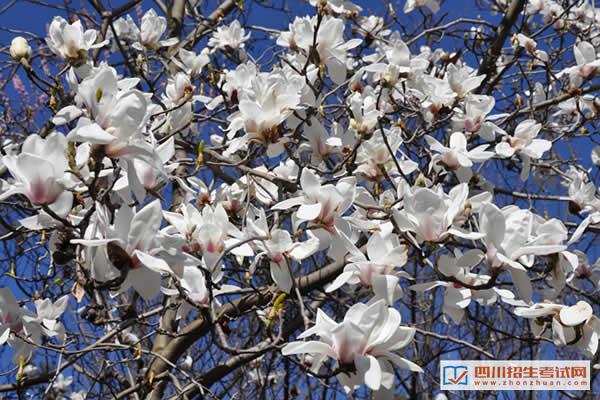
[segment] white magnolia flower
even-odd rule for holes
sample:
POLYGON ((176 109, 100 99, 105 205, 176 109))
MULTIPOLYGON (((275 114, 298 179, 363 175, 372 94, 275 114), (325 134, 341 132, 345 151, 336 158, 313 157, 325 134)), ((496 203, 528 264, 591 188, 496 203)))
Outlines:
POLYGON ((394 218, 400 230, 404 232, 411 232, 415 234, 417 243, 428 242, 439 242, 444 240, 450 235, 471 240, 481 238, 483 234, 465 231, 459 228, 463 221, 461 216, 464 212, 469 190, 467 184, 463 183, 451 189, 449 194, 427 188, 417 187, 404 194, 403 209, 394 211, 394 218), (453 225, 458 221, 457 227, 453 225))
POLYGON ((570 306, 548 303, 539 303, 535 304, 530 307, 519 307, 514 310, 515 314, 526 318, 532 319, 531 326, 535 335, 545 335, 551 328, 553 341, 557 345, 569 345, 573 344, 588 355, 589 357, 593 357, 597 351, 600 338, 600 319, 593 315, 593 310, 590 304, 584 301, 579 301, 574 305, 570 306))
POLYGON ((21 356, 27 359, 33 350, 33 346, 20 338, 16 335, 22 336, 27 338, 35 343, 39 343, 41 338, 41 329, 39 324, 30 322, 35 320, 35 314, 25 307, 21 307, 9 288, 0 288, 0 303, 3 305, 0 308, 0 345, 7 344, 14 349, 13 362, 18 363, 21 356), (31 318, 27 321, 25 317, 31 318))
POLYGON ((257 259, 264 257, 268 258, 270 262, 270 270, 272 279, 283 292, 290 293, 293 286, 293 277, 291 271, 291 259, 299 262, 315 253, 319 247, 319 242, 317 238, 309 233, 309 239, 303 242, 294 242, 291 237, 288 231, 281 229, 275 229, 270 232, 268 239, 256 242, 261 252, 257 254, 257 259))
POLYGON ((578 66, 576 66, 565 69, 558 75, 568 74, 570 79, 571 86, 578 87, 586 80, 594 76, 600 66, 600 60, 597 55, 594 46, 590 43, 586 41, 581 41, 573 47, 575 59, 578 66))
POLYGON ((564 185, 568 187, 569 202, 569 207, 570 211, 576 214, 600 210, 600 199, 596 197, 596 185, 592 182, 590 182, 586 172, 572 166, 570 166, 567 172, 568 179, 565 180, 564 185))
POLYGON ((72 178, 66 171, 70 169, 68 163, 68 148, 67 139, 60 133, 54 132, 43 138, 35 134, 27 137, 22 146, 21 151, 18 155, 9 155, 2 157, 2 162, 15 179, 7 190, 0 194, 0 199, 5 199, 14 194, 24 194, 35 207, 47 207, 58 216, 64 218, 71 210, 74 195, 66 189, 73 186, 72 178))
POLYGON ((454 130, 463 130, 469 133, 476 134, 485 140, 490 142, 495 140, 497 132, 503 133, 503 130, 501 129, 492 122, 492 116, 488 116, 495 106, 495 99, 491 96, 467 94, 464 101, 465 112, 460 111, 452 119, 454 130))
POLYGON ((95 150, 112 158, 125 158, 151 156, 152 151, 141 135, 142 126, 147 121, 148 102, 146 95, 134 88, 139 80, 134 78, 119 80, 115 70, 104 64, 78 85, 75 100, 76 105, 69 105, 60 110, 52 120, 55 125, 63 125, 78 118, 77 127, 68 134, 67 138, 72 141, 89 143, 95 145, 95 150))
POLYGON ((449 82, 451 89, 457 94, 458 98, 463 98, 478 87, 485 78, 485 75, 481 75, 477 76, 475 71, 465 66, 459 68, 459 67, 454 64, 450 64, 447 69, 446 76, 449 82))
POLYGON ((238 245, 242 237, 241 233, 231 222, 221 202, 214 207, 204 207, 201 212, 194 205, 187 203, 177 213, 164 211, 164 217, 173 226, 166 232, 179 234, 186 240, 181 250, 189 254, 201 256, 206 266, 213 274, 212 281, 219 282, 223 276, 220 261, 227 247, 232 247, 231 252, 236 255, 243 256, 252 256, 254 253, 248 244, 238 245))
POLYGON ((404 13, 407 14, 411 12, 417 8, 427 7, 431 12, 435 14, 439 11, 440 7, 438 0, 406 0, 404 8, 404 13))
POLYGON ((178 38, 174 37, 163 40, 160 40, 167 28, 167 22, 165 17, 157 15, 156 11, 151 9, 145 13, 142 19, 139 35, 139 42, 134 43, 134 47, 140 51, 145 48, 155 51, 162 47, 169 47, 179 42, 178 38))
POLYGON ((313 42, 317 21, 317 17, 307 18, 309 17, 301 18, 297 17, 290 26, 289 32, 282 32, 277 41, 277 45, 288 47, 292 49, 302 49, 304 52, 304 56, 315 63, 325 65, 329 76, 336 85, 340 85, 346 80, 347 64, 347 51, 356 47, 361 43, 361 39, 352 39, 346 42, 344 38, 344 21, 340 19, 327 16, 321 21, 316 37, 315 44, 313 42))
POLYGON ((382 299, 368 306, 361 303, 354 304, 346 313, 343 322, 337 324, 319 309, 315 326, 302 333, 298 338, 302 339, 314 335, 318 336, 320 340, 291 342, 282 349, 282 355, 309 354, 313 356, 313 370, 318 371, 322 363, 328 358, 334 358, 342 370, 337 376, 347 393, 351 393, 355 388, 365 383, 371 390, 389 392, 394 390, 394 368, 403 368, 422 373, 422 368, 395 353, 410 344, 415 336, 415 329, 402 326, 400 313, 392 308, 388 308, 382 299))
POLYGON ((357 152, 355 163, 359 166, 354 171, 372 180, 379 181, 385 177, 384 171, 390 175, 401 173, 408 176, 418 168, 418 164, 407 157, 400 149, 402 142, 401 130, 397 127, 391 129, 377 130, 373 134, 368 140, 362 142, 357 152), (392 173, 391 171, 397 171, 397 163, 400 167, 401 171, 392 173))
POLYGON ((350 121, 350 129, 360 134, 365 134, 371 132, 376 128, 378 121, 382 114, 380 110, 378 110, 376 102, 377 102, 376 98, 372 95, 364 93, 364 95, 358 92, 355 92, 349 97, 350 107, 353 117, 350 121))
POLYGON ((211 47, 231 51, 237 51, 244 48, 244 42, 250 37, 250 33, 246 34, 244 29, 241 26, 239 20, 234 20, 229 26, 219 26, 207 43, 209 47, 211 47))
POLYGON ((266 215, 264 209, 258 209, 251 207, 248 211, 248 222, 249 238, 254 237, 261 238, 253 242, 258 250, 256 257, 250 268, 250 272, 254 273, 257 263, 264 257, 268 258, 270 265, 270 271, 272 279, 281 290, 289 294, 293 286, 293 279, 291 267, 291 260, 299 262, 315 253, 319 247, 319 240, 310 232, 307 233, 307 240, 300 242, 294 242, 288 231, 278 228, 270 230, 267 221, 266 215))
MULTIPOLYGON (((527 302, 531 301, 533 292, 531 282, 525 267, 532 267, 536 255, 548 255, 562 252, 567 248, 562 242, 564 238, 562 229, 547 236, 541 236, 536 243, 534 226, 544 219, 527 210, 521 209, 516 206, 507 206, 501 210, 493 204, 485 203, 481 206, 479 221, 479 230, 486 235, 482 240, 487 248, 486 256, 488 264, 493 267, 503 267, 509 271, 520 298, 527 302), (557 238, 553 238, 555 233, 559 234, 557 238)), ((555 223, 550 221, 550 225, 555 223)))
POLYGON ((136 212, 134 208, 123 206, 116 211, 113 225, 107 220, 89 226, 84 239, 73 239, 72 243, 90 247, 99 247, 90 257, 99 281, 107 281, 114 277, 115 268, 119 270, 122 282, 118 291, 122 292, 132 287, 145 299, 150 300, 160 292, 161 274, 171 273, 172 269, 166 261, 158 256, 163 249, 160 243, 159 229, 162 219, 162 209, 160 205, 160 200, 155 200, 136 212))
POLYGON ((108 43, 108 40, 96 44, 97 31, 92 29, 84 30, 80 20, 76 21, 70 25, 64 18, 56 16, 52 21, 49 27, 46 42, 50 50, 55 54, 67 60, 68 62, 76 64, 82 63, 87 60, 88 50, 102 47, 108 43))
POLYGON ((487 275, 482 275, 470 272, 472 268, 476 267, 484 258, 484 254, 479 250, 471 250, 463 254, 456 250, 455 257, 446 254, 439 257, 437 264, 437 270, 445 276, 455 278, 458 282, 452 281, 436 281, 412 285, 410 289, 418 292, 427 291, 440 286, 445 288, 443 300, 443 311, 447 315, 457 324, 461 322, 464 316, 465 310, 473 300, 484 306, 493 304, 499 296, 504 299, 512 300, 515 296, 511 291, 496 287, 476 289, 471 287, 484 286, 492 278, 487 275), (461 285, 458 281, 463 283, 466 285, 461 285))
POLYGON ((253 76, 245 90, 241 92, 239 87, 235 92, 239 100, 239 111, 229 116, 228 136, 231 140, 226 154, 232 154, 253 142, 258 143, 266 147, 267 154, 270 158, 278 156, 286 150, 284 146, 290 139, 281 136, 281 125, 300 104, 300 91, 305 82, 298 80, 291 81, 279 70, 277 73, 267 74, 260 74, 253 76), (245 132, 244 136, 234 139, 237 132, 242 128, 245 132))
POLYGON ((60 298, 54 303, 48 298, 35 300, 34 304, 35 304, 37 314, 35 318, 24 316, 24 319, 29 322, 34 322, 39 324, 45 336, 50 337, 57 337, 61 340, 64 340, 65 331, 62 323, 56 320, 65 312, 68 305, 69 296, 65 295, 60 298))
POLYGON ((487 160, 493 157, 494 152, 484 151, 490 146, 486 144, 480 145, 471 150, 467 150, 467 140, 465 136, 462 132, 455 132, 450 136, 448 148, 435 139, 427 134, 425 138, 431 149, 439 154, 433 155, 432 164, 441 163, 450 169, 457 169, 461 167, 470 168, 475 163, 487 160))
POLYGON ((519 33, 513 36, 513 46, 519 46, 525 48, 534 58, 533 65, 543 65, 549 60, 548 55, 545 51, 537 49, 537 43, 532 39, 521 33, 519 33))
POLYGON ((48 299, 36 300, 35 304, 38 314, 33 313, 25 307, 19 305, 10 288, 0 288, 0 323, 0 345, 7 344, 14 349, 13 362, 19 363, 22 356, 26 361, 37 346, 41 344, 42 334, 48 338, 56 337, 60 340, 64 340, 64 327, 57 320, 65 311, 68 301, 68 295, 63 296, 54 303, 48 299))
POLYGON ((600 259, 597 259, 595 263, 591 265, 586 254, 579 250, 575 250, 574 253, 577 257, 577 265, 567 280, 570 283, 582 289, 585 281, 591 282, 594 288, 600 288, 600 259))
POLYGON ((544 153, 550 150, 552 146, 552 142, 544 139, 538 139, 536 138, 542 127, 542 125, 534 120, 526 120, 519 123, 515 129, 513 136, 507 136, 507 140, 496 145, 495 150, 498 155, 504 157, 509 158, 516 154, 520 156, 523 161, 523 168, 521 173, 521 177, 524 181, 529 174, 530 166, 530 160, 540 159, 544 153))
POLYGON ((402 296, 402 289, 400 285, 400 277, 411 278, 405 271, 397 271, 396 267, 401 267, 407 262, 407 247, 400 244, 396 234, 376 232, 369 239, 367 246, 367 257, 358 249, 341 233, 345 239, 351 255, 350 259, 351 263, 345 266, 344 270, 325 291, 332 292, 346 284, 363 286, 372 288, 374 295, 373 301, 382 299, 388 304, 392 304, 402 296))
POLYGON ((309 169, 305 167, 300 178, 300 184, 304 195, 285 200, 273 206, 272 210, 286 210, 295 206, 300 206, 294 215, 298 224, 307 222, 319 240, 320 244, 319 251, 330 246, 329 255, 333 258, 341 255, 345 247, 337 231, 341 231, 350 235, 350 225, 341 217, 351 207, 355 197, 356 179, 353 177, 341 178, 335 186, 331 184, 321 186, 319 177, 309 169))
MULTIPOLYGON (((196 266, 184 266, 182 275, 180 279, 176 278, 183 293, 185 301, 177 311, 177 318, 184 318, 192 307, 204 307, 209 305, 211 301, 210 297, 211 293, 208 288, 205 273, 201 269, 196 266)), ((221 284, 219 288, 213 287, 212 293, 216 306, 220 305, 216 297, 239 289, 237 286, 221 284)), ((161 290, 165 295, 174 296, 180 295, 179 289, 162 287, 161 290)))
POLYGON ((359 13, 362 9, 361 7, 348 0, 309 0, 309 3, 314 7, 325 7, 325 9, 330 10, 338 14, 344 14, 359 13))
POLYGON ((198 54, 188 50, 181 48, 178 54, 184 69, 185 73, 193 77, 200 74, 204 67, 210 63, 209 50, 205 48, 198 54))

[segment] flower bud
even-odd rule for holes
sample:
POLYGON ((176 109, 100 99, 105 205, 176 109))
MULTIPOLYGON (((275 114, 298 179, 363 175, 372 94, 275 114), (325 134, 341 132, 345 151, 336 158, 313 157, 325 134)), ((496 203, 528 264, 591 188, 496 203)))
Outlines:
POLYGON ((23 58, 28 59, 31 55, 32 50, 28 43, 26 39, 20 36, 17 36, 12 40, 10 48, 10 54, 13 59, 20 62, 23 58))

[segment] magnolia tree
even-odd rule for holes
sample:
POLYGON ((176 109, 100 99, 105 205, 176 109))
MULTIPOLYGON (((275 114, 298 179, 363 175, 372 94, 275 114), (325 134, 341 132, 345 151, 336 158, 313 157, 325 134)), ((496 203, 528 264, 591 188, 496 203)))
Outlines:
MULTIPOLYGON (((46 27, 6 26, 1 58, 0 259, 0 393, 7 398, 109 399, 220 398, 459 398, 467 394, 438 392, 440 359, 590 359, 596 365, 600 328, 600 262, 596 262, 600 223, 598 119, 600 12, 590 1, 520 0, 363 2, 343 0, 311 0, 307 3, 272 1, 81 1, 81 8, 32 0, 38 11, 49 14, 46 27)), ((593 370, 591 392, 564 393, 571 398, 592 398, 600 394, 593 370)), ((18 15, 19 2, 12 1, 0 10, 18 15)))

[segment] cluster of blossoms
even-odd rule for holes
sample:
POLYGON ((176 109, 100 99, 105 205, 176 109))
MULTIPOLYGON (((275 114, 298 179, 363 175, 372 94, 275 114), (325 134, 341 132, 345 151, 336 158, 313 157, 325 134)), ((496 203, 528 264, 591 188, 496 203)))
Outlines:
MULTIPOLYGON (((311 1, 317 14, 295 18, 284 31, 273 32, 278 62, 265 65, 248 54, 253 35, 237 19, 215 27, 204 49, 195 52, 167 32, 167 19, 147 10, 138 25, 130 15, 117 19, 108 35, 56 16, 48 28, 46 46, 62 63, 63 96, 47 130, 29 135, 20 145, 5 144, 0 162, 0 200, 26 203, 26 215, 18 214, 18 229, 37 235, 49 233, 50 264, 72 266, 73 294, 83 310, 103 299, 108 318, 119 316, 118 299, 151 302, 161 298, 183 322, 195 313, 216 321, 226 304, 254 291, 274 294, 274 304, 256 303, 268 329, 286 329, 281 310, 298 308, 306 328, 296 341, 280 346, 283 356, 301 355, 300 364, 316 374, 329 367, 348 394, 364 385, 384 396, 394 393, 395 367, 422 373, 414 338, 418 321, 402 322, 400 307, 405 296, 433 299, 437 292, 448 325, 458 325, 467 318, 469 306, 510 309, 515 316, 530 320, 535 339, 551 338, 556 345, 574 345, 591 358, 597 353, 600 325, 591 303, 563 296, 568 289, 598 288, 600 266, 590 266, 578 243, 600 228, 600 199, 589 170, 559 162, 558 141, 580 127, 599 109, 595 96, 586 93, 600 66, 597 54, 600 12, 589 5, 564 9, 552 0, 529 1, 523 13, 561 30, 567 23, 591 37, 573 44, 573 64, 555 73, 551 87, 534 82, 514 113, 498 112, 495 93, 482 91, 483 85, 521 56, 529 60, 531 69, 548 65, 550 58, 533 37, 516 33, 511 54, 498 57, 488 72, 440 48, 414 46, 377 17, 361 15, 362 8, 349 1, 311 1), (549 170, 561 178, 560 197, 580 220, 573 224, 532 207, 498 201, 499 196, 513 194, 493 166, 510 169, 517 187, 530 188, 549 170), (131 71, 98 60, 94 51, 124 51, 137 56, 131 71), (327 315, 329 298, 352 299, 340 323, 327 315), (148 77, 162 67, 163 85, 156 89, 148 77), (546 119, 534 111, 543 104, 554 112, 546 119), (305 296, 320 284, 323 296, 305 296), (162 57, 164 67, 152 61, 162 57)), ((24 362, 43 338, 62 343, 66 330, 58 320, 68 307, 68 298, 35 300, 36 314, 18 302, 9 288, 0 288, 0 342, 15 349, 15 363, 24 362)), ((19 37, 12 42, 9 54, 27 69, 34 59, 28 42, 19 37)), ((438 12, 438 1, 407 1, 404 11, 438 12)), ((138 346, 142 329, 118 335, 117 342, 138 346)), ((600 151, 593 149, 591 159, 600 165, 600 151)))

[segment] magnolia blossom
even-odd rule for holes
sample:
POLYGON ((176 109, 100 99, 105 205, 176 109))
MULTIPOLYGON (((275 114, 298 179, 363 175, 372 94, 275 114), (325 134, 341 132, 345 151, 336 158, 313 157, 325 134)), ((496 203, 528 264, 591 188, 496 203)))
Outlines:
POLYGON ((290 80, 282 74, 271 75, 265 74, 259 74, 252 77, 248 88, 241 93, 237 89, 237 94, 239 101, 239 111, 229 117, 228 137, 232 139, 226 154, 230 154, 245 147, 250 143, 258 143, 266 147, 267 155, 274 157, 278 156, 285 151, 285 145, 289 138, 282 137, 280 125, 289 117, 300 102, 300 93, 302 82, 297 80, 290 80), (239 138, 233 139, 236 133, 243 128, 246 134, 239 138))
POLYGON ((2 306, 0 310, 0 345, 7 344, 14 349, 13 361, 18 364, 21 358, 28 359, 36 345, 41 344, 42 334, 48 338, 56 337, 60 340, 64 340, 64 327, 57 319, 64 313, 68 302, 68 296, 63 296, 54 303, 48 299, 34 301, 37 313, 32 312, 24 306, 20 306, 13 294, 9 288, 0 288, 0 302, 2 306))
POLYGON ((186 240, 181 248, 184 252, 201 256, 207 268, 213 272, 213 279, 216 283, 222 279, 222 272, 220 260, 227 246, 232 247, 232 253, 242 256, 252 256, 253 252, 248 244, 237 245, 243 235, 229 222, 229 218, 223 206, 219 204, 214 208, 205 206, 201 211, 193 205, 188 203, 182 206, 179 213, 164 211, 164 217, 171 225, 167 232, 180 234, 186 240))
POLYGON ((270 260, 270 270, 272 279, 283 292, 290 293, 293 285, 293 279, 290 268, 290 260, 301 261, 316 252, 319 246, 319 242, 317 238, 313 236, 301 243, 294 243, 291 238, 289 232, 281 229, 274 229, 270 234, 268 239, 260 242, 256 245, 263 251, 257 254, 257 258, 266 257, 270 260))
POLYGON ((310 4, 315 7, 324 7, 327 9, 339 14, 356 13, 360 12, 362 9, 361 7, 348 0, 309 0, 310 4))
POLYGON ((427 188, 418 187, 405 194, 403 203, 404 207, 401 211, 394 210, 394 218, 400 230, 404 232, 413 232, 416 236, 416 242, 441 242, 451 235, 467 239, 476 239, 481 238, 483 234, 461 230, 461 215, 465 212, 468 193, 468 186, 464 183, 455 187, 447 194, 427 188), (460 222, 457 226, 453 226, 456 222, 460 222))
POLYGON ((307 330, 297 337, 301 339, 316 335, 320 339, 313 341, 298 341, 287 344, 282 350, 283 355, 308 354, 313 355, 313 370, 318 371, 322 363, 328 358, 335 359, 343 371, 336 376, 348 394, 364 382, 371 390, 389 392, 394 390, 394 367, 410 369, 411 371, 422 372, 422 368, 395 353, 410 344, 415 336, 415 329, 402 326, 400 313, 392 308, 388 308, 382 299, 368 306, 361 303, 354 304, 346 313, 344 320, 340 323, 335 322, 319 309, 315 326, 307 330))
POLYGON ((148 145, 141 137, 141 127, 147 118, 148 103, 145 95, 134 88, 139 80, 133 78, 120 80, 113 68, 103 65, 77 85, 76 105, 69 105, 60 110, 53 119, 54 124, 63 125, 78 118, 77 127, 69 132, 67 138, 72 141, 85 142, 95 145, 94 150, 99 153, 115 158, 140 157, 148 156, 152 153, 148 145))
POLYGON ((295 206, 300 206, 294 215, 298 224, 306 222, 320 242, 319 251, 330 246, 329 255, 334 258, 344 252, 344 245, 337 231, 350 233, 350 225, 341 217, 351 207, 355 196, 356 181, 354 177, 340 179, 336 185, 329 184, 321 186, 319 176, 306 167, 302 172, 300 179, 303 195, 285 200, 273 206, 274 210, 286 210, 295 206))
POLYGON ((96 44, 97 31, 92 29, 84 30, 80 20, 76 21, 70 25, 63 17, 54 17, 48 29, 48 36, 45 41, 52 52, 72 63, 77 64, 87 61, 88 50, 102 47, 108 43, 108 40, 96 44))
POLYGON ((399 165, 401 174, 408 175, 415 171, 419 166, 399 150, 402 143, 401 132, 399 127, 394 129, 384 129, 382 133, 380 130, 375 132, 372 137, 362 143, 358 150, 355 163, 359 164, 355 172, 364 176, 372 180, 380 180, 384 178, 384 171, 391 175, 390 171, 397 170, 397 165, 399 165))
POLYGON ((453 128, 457 130, 463 130, 468 133, 480 135, 485 141, 494 141, 497 132, 503 133, 503 130, 492 122, 495 117, 488 115, 495 106, 495 99, 491 96, 467 94, 465 98, 464 105, 464 112, 459 112, 453 119, 453 128))
POLYGON ((572 284, 580 288, 584 287, 584 282, 587 281, 592 283, 593 287, 597 288, 600 287, 600 261, 598 260, 593 264, 590 263, 586 254, 576 249, 574 253, 577 257, 577 264, 574 269, 572 274, 568 277, 567 281, 572 284))
POLYGON ((378 110, 375 97, 366 93, 363 95, 357 92, 352 95, 349 99, 350 106, 353 117, 350 121, 350 128, 360 134, 365 134, 373 131, 377 124, 378 120, 381 116, 381 112, 378 110))
POLYGON ((235 20, 228 26, 219 26, 207 43, 209 47, 232 51, 236 51, 244 48, 244 42, 250 37, 250 33, 245 35, 245 31, 241 26, 239 20, 235 20))
POLYGON ((446 73, 450 86, 459 98, 463 98, 478 87, 484 79, 484 75, 477 76, 474 71, 467 67, 460 68, 453 64, 450 64, 446 73))
POLYGON ((513 136, 506 136, 507 140, 496 145, 495 150, 497 154, 503 157, 511 157, 515 154, 519 155, 523 161, 523 168, 520 177, 524 180, 528 177, 531 164, 530 160, 540 159, 544 153, 551 149, 552 143, 548 140, 536 138, 542 127, 542 125, 534 120, 525 120, 516 127, 513 136))
MULTIPOLYGON (((181 307, 177 311, 177 318, 184 318, 192 307, 204 307, 209 305, 211 301, 210 297, 211 293, 208 288, 205 273, 199 268, 195 266, 184 266, 182 275, 178 281, 180 290, 174 288, 162 287, 161 290, 165 295, 172 296, 176 296, 182 294, 185 300, 181 307)), ((231 285, 220 285, 220 287, 211 289, 213 297, 229 293, 240 288, 231 285)), ((220 305, 219 301, 215 299, 215 305, 220 305)))
POLYGON ((65 217, 70 212, 73 200, 73 194, 66 189, 74 184, 72 179, 67 173, 68 168, 67 139, 57 132, 53 132, 45 138, 35 135, 28 136, 22 146, 20 154, 16 155, 7 155, 2 158, 2 162, 15 179, 4 193, 0 193, 0 199, 5 199, 14 194, 24 194, 35 207, 48 207, 50 211, 61 217, 65 217))
POLYGON ((493 304, 497 300, 498 296, 505 300, 511 300, 515 297, 511 291, 495 287, 489 288, 475 289, 472 287, 484 286, 492 278, 487 275, 482 275, 471 272, 471 269, 477 266, 484 258, 484 254, 479 250, 471 250, 463 254, 456 250, 455 256, 443 254, 437 261, 437 270, 446 277, 450 277, 454 278, 459 282, 440 281, 436 281, 412 285, 410 289, 418 292, 425 291, 441 286, 445 288, 443 300, 443 311, 447 315, 457 324, 461 322, 464 316, 465 310, 473 300, 480 304, 485 306, 493 304))
POLYGON ((196 76, 200 74, 204 67, 210 63, 209 50, 205 48, 198 54, 188 50, 181 48, 178 53, 185 73, 191 76, 196 76))
POLYGON ((597 56, 596 51, 593 45, 586 41, 581 41, 573 47, 575 59, 578 66, 568 68, 561 72, 560 75, 567 73, 570 79, 571 86, 578 87, 584 82, 584 80, 592 78, 597 72, 600 65, 600 60, 597 56))
POLYGON ((282 32, 277 41, 277 45, 288 47, 292 49, 301 49, 309 60, 326 66, 328 74, 336 85, 340 85, 346 80, 347 64, 346 66, 347 55, 347 51, 356 47, 361 43, 361 39, 353 39, 346 42, 343 36, 344 30, 344 23, 341 19, 329 17, 325 17, 319 26, 314 43, 313 42, 317 19, 313 17, 298 18, 298 16, 290 26, 290 31, 286 32, 282 32))
POLYGON ((494 153, 485 150, 490 146, 486 144, 480 145, 471 150, 467 150, 467 140, 464 134, 460 132, 455 132, 450 136, 449 147, 444 146, 436 139, 428 135, 425 138, 430 146, 431 150, 438 152, 439 154, 434 156, 433 164, 439 162, 451 169, 456 169, 461 167, 470 168, 474 162, 483 162, 493 157, 494 153))
POLYGON ((374 295, 374 300, 382 299, 388 304, 393 304, 402 294, 402 289, 400 285, 400 277, 411 278, 405 271, 396 271, 396 267, 402 267, 407 261, 407 247, 399 244, 398 237, 392 234, 384 234, 377 232, 370 237, 367 246, 367 257, 358 249, 341 233, 346 240, 352 263, 346 265, 343 272, 327 287, 326 292, 332 292, 347 284, 355 285, 359 284, 363 286, 372 288, 374 295))
POLYGON ((596 353, 598 349, 598 343, 600 339, 600 319, 593 315, 593 310, 590 304, 584 301, 579 301, 574 305, 570 306, 548 303, 538 303, 528 307, 519 307, 514 310, 516 315, 527 318, 532 319, 531 327, 535 335, 544 335, 548 332, 552 331, 552 339, 556 345, 569 345, 573 344, 586 353, 589 357, 593 357, 596 353))
POLYGON ((555 230, 554 221, 549 221, 547 234, 543 234, 545 229, 541 229, 537 237, 534 226, 544 219, 535 215, 528 210, 521 209, 515 206, 507 206, 501 210, 496 206, 490 203, 484 203, 480 209, 479 230, 486 235, 482 240, 487 248, 486 257, 489 266, 506 268, 510 273, 520 298, 529 303, 533 293, 531 284, 526 267, 532 267, 536 255, 540 256, 563 252, 566 247, 562 242, 565 238, 565 230, 561 229, 555 230))
POLYGON ((440 7, 438 0, 406 0, 404 8, 404 13, 408 14, 417 8, 427 7, 432 13, 436 13, 439 11, 440 7))
POLYGON ((161 274, 169 273, 173 270, 164 259, 156 257, 162 250, 158 233, 162 219, 162 211, 159 200, 155 200, 136 212, 132 207, 122 207, 116 212, 114 223, 110 226, 107 221, 98 221, 98 224, 89 227, 85 238, 72 240, 72 243, 90 247, 101 247, 93 256, 93 262, 98 275, 97 279, 105 281, 114 277, 116 268, 119 272, 122 282, 120 286, 120 291, 124 291, 132 287, 145 299, 150 300, 160 292, 161 274))
POLYGON ((149 49, 155 51, 162 47, 167 47, 178 43, 178 39, 174 37, 164 40, 160 40, 167 27, 167 22, 165 17, 157 15, 153 8, 146 12, 142 18, 139 34, 139 42, 134 43, 134 45, 138 50, 149 49))

